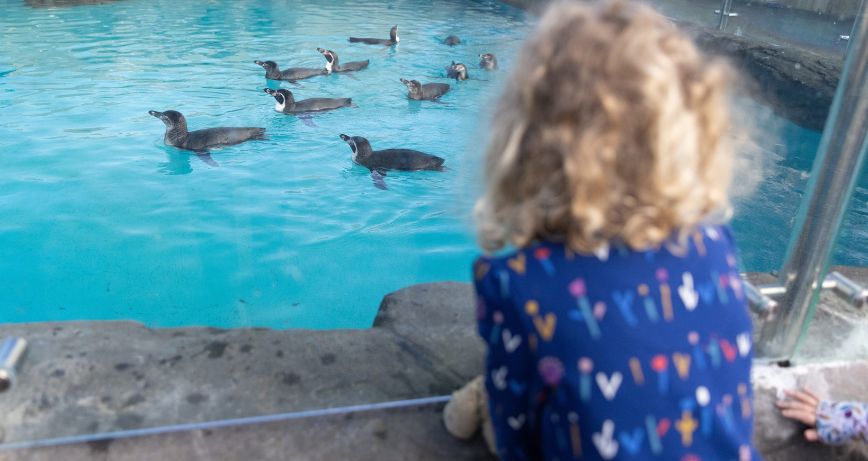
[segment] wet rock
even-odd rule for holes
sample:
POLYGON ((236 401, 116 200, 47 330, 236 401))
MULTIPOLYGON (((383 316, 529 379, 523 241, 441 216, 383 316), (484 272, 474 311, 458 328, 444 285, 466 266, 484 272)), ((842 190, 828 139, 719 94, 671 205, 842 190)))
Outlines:
POLYGON ((711 54, 726 57, 744 75, 753 80, 744 87, 754 97, 770 106, 780 115, 805 128, 822 132, 842 70, 843 59, 824 56, 793 47, 782 47, 745 37, 740 37, 720 31, 684 26, 694 37, 697 44, 711 54))

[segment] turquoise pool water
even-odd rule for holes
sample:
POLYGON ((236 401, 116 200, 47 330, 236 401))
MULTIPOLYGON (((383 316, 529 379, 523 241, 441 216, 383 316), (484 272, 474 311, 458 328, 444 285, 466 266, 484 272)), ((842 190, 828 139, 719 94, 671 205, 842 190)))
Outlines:
MULTIPOLYGON (((88 319, 135 319, 153 326, 207 325, 219 327, 328 328, 369 326, 382 295, 412 283, 466 279, 475 250, 469 212, 478 187, 480 153, 484 142, 484 117, 502 82, 505 71, 490 73, 475 69, 479 52, 494 52, 505 70, 533 19, 496 1, 278 1, 268 2, 133 0, 67 8, 31 8, 21 1, 2 1, 0 61, 0 322, 88 319), (298 97, 353 97, 358 107, 313 117, 314 127, 273 111, 274 100, 262 92, 267 82, 255 59, 272 59, 282 66, 322 66, 319 46, 336 50, 343 61, 371 59, 370 68, 359 73, 306 79, 297 87, 282 83, 298 97), (214 151, 215 168, 162 143, 164 126, 147 111, 174 109, 186 114, 191 129, 219 126, 265 126, 270 139, 214 151), (338 137, 339 133, 366 136, 375 148, 410 147, 445 157, 448 172, 389 173, 387 192, 374 187, 366 169, 351 164, 349 148, 338 137), (443 82, 444 68, 452 59, 470 64, 472 80, 459 83, 438 103, 407 101, 400 76, 443 82), (401 43, 395 49, 346 43, 348 35, 386 37, 392 24, 399 24, 401 43), (451 49, 437 40, 452 33, 466 42, 451 49)), ((773 118, 760 141, 767 177, 756 194, 741 201, 735 224, 748 270, 768 270, 778 265, 819 136, 773 118)), ((863 181, 838 253, 839 263, 868 264, 866 186, 863 181)))

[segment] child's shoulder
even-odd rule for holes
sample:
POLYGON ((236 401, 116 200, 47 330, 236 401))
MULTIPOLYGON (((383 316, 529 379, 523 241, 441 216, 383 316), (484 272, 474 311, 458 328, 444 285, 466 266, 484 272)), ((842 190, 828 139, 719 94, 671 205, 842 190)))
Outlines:
POLYGON ((484 254, 477 257, 473 264, 475 280, 480 280, 485 275, 492 273, 507 272, 519 275, 525 275, 528 269, 528 265, 534 261, 544 264, 548 262, 556 262, 562 259, 572 260, 583 256, 574 252, 562 243, 550 242, 535 242, 530 245, 519 248, 512 248, 492 254, 484 254))
MULTIPOLYGON (((522 267, 529 261, 537 260, 541 262, 550 260, 556 264, 566 263, 599 265, 614 264, 620 260, 631 261, 631 255, 641 256, 647 259, 648 254, 662 251, 684 256, 684 252, 677 251, 676 236, 673 235, 672 239, 654 249, 638 250, 630 249, 623 245, 608 244, 591 253, 585 253, 574 251, 564 244, 555 242, 537 242, 525 247, 508 249, 492 254, 479 255, 474 261, 473 266, 476 281, 493 270, 510 269, 523 273, 522 267)), ((727 224, 700 224, 693 232, 693 238, 688 238, 686 243, 690 246, 685 254, 701 254, 696 245, 704 247, 708 245, 720 246, 728 252, 736 251, 732 228, 727 224)))
POLYGON ((518 254, 523 250, 519 249, 513 249, 508 251, 501 251, 494 254, 481 254, 477 256, 472 265, 473 268, 474 280, 479 281, 486 277, 487 275, 495 272, 506 266, 506 260, 515 259, 518 254))

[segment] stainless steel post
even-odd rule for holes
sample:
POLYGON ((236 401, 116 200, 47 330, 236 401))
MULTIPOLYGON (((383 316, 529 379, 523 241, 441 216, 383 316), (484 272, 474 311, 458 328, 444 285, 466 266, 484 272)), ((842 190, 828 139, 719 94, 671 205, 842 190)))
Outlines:
POLYGON ((731 10, 732 0, 722 0, 720 11, 719 25, 718 26, 719 30, 725 30, 727 25, 730 11, 731 10))
POLYGON ((15 384, 17 376, 17 369, 24 356, 27 346, 27 341, 21 338, 7 338, 0 346, 0 392, 4 392, 10 388, 15 384))
POLYGON ((773 360, 789 359, 794 355, 813 315, 828 267, 828 261, 847 205, 868 150, 868 48, 868 12, 864 1, 855 19, 853 35, 842 74, 825 127, 808 185, 779 277, 779 284, 786 290, 779 300, 781 307, 776 317, 763 324, 757 346, 758 357, 773 360))

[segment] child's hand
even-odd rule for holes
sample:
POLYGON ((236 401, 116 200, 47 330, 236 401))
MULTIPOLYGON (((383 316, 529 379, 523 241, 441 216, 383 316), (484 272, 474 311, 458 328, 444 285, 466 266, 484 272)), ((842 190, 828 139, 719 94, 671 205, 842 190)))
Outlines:
POLYGON ((820 400, 816 395, 805 389, 806 390, 784 391, 788 398, 787 400, 781 400, 777 402, 777 406, 781 409, 782 415, 787 418, 801 422, 810 427, 804 433, 806 440, 813 442, 820 440, 816 428, 817 416, 816 418, 817 410, 820 400))

